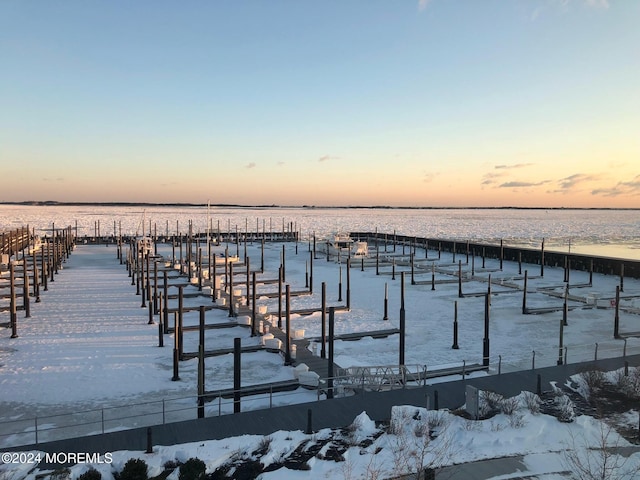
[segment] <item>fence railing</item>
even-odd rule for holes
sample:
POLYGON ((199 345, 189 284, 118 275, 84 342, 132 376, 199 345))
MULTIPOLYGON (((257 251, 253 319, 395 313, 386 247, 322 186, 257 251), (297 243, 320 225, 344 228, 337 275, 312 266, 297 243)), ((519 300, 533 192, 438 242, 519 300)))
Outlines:
MULTIPOLYGON (((190 395, 109 407, 11 420, 0 422, 0 447, 13 447, 142 427, 171 423, 198 418, 198 395, 190 395)), ((292 391, 277 392, 272 390, 267 393, 241 397, 241 411, 247 411, 272 408, 277 406, 325 400, 331 385, 334 397, 350 395, 355 391, 377 391, 420 386, 429 383, 425 373, 438 367, 416 365, 409 367, 360 367, 352 371, 346 369, 331 379, 322 379, 318 388, 314 390, 302 388, 292 391)), ((587 344, 533 350, 518 356, 499 355, 490 357, 489 374, 498 374, 558 365, 561 358, 563 363, 575 363, 594 360, 640 354, 640 343, 619 340, 587 344)), ((234 413, 234 399, 208 392, 206 396, 214 399, 204 404, 204 417, 210 417, 234 413)), ((462 362, 459 373, 450 377, 453 381, 468 375, 464 368, 466 362, 462 362)))

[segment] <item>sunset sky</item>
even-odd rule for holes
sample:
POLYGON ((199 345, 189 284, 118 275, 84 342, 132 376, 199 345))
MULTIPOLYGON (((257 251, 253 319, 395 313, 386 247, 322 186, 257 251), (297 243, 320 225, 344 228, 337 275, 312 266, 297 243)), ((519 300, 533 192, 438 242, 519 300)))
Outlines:
POLYGON ((632 0, 402 0, 104 1, 20 1, 0 3, 0 202, 37 200, 319 205, 613 207, 640 207, 640 2, 632 0))

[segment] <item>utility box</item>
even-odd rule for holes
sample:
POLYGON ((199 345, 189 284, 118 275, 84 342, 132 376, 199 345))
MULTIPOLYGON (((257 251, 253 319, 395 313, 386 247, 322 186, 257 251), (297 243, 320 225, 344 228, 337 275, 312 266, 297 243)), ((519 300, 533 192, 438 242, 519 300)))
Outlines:
POLYGON ((475 387, 471 385, 466 386, 465 394, 466 400, 465 405, 465 409, 468 414, 476 421, 479 417, 479 390, 475 387))

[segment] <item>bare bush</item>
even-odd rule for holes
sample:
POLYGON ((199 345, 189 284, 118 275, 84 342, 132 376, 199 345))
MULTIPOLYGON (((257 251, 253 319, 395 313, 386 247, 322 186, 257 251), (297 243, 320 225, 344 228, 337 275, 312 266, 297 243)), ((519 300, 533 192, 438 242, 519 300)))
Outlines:
POLYGON ((500 411, 505 414, 511 416, 517 411, 519 406, 519 402, 517 397, 512 397, 508 398, 503 398, 499 405, 500 411))
POLYGON ((634 368, 629 370, 628 376, 624 374, 624 370, 620 370, 616 371, 613 381, 617 389, 630 399, 635 399, 640 398, 640 369, 634 368))
POLYGON ((532 392, 526 391, 522 393, 522 397, 525 407, 533 414, 539 414, 542 401, 538 395, 532 392))
POLYGON ((509 424, 511 428, 518 429, 523 427, 526 425, 525 416, 518 412, 515 412, 515 413, 509 416, 509 424))
POLYGON ((590 371, 581 372, 578 376, 578 381, 582 388, 582 391, 584 395, 586 400, 589 400, 592 396, 594 394, 601 390, 604 385, 606 381, 606 376, 602 371, 598 370, 588 370, 590 371))
POLYGON ((590 444, 584 436, 578 436, 571 434, 571 438, 564 452, 563 462, 566 469, 582 480, 629 480, 636 479, 640 473, 640 464, 631 460, 631 457, 625 457, 617 453, 620 447, 619 437, 613 428, 603 422, 599 422, 599 428, 595 442, 590 444))
POLYGON ((480 396, 479 415, 482 417, 487 417, 495 414, 501 411, 500 409, 502 401, 505 399, 501 394, 495 392, 489 391, 481 391, 480 396))

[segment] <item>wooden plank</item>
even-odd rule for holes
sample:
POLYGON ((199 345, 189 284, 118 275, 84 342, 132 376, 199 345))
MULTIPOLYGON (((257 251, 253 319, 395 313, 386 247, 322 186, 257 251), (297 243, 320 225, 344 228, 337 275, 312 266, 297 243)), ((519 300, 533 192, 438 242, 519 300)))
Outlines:
MULTIPOLYGON (((372 331, 358 332, 344 334, 334 335, 334 340, 352 341, 356 341, 361 339, 365 337, 380 338, 385 338, 392 335, 400 333, 400 330, 396 328, 393 329, 379 330, 372 331)), ((310 337, 306 340, 313 341, 321 341, 321 337, 310 337)))
MULTIPOLYGON (((231 354, 234 352, 234 348, 223 348, 225 349, 208 350, 204 352, 204 357, 213 357, 231 354)), ((241 347, 241 353, 251 353, 261 351, 266 349, 263 345, 250 345, 241 347)), ((199 357, 198 356, 198 352, 184 352, 182 356, 181 355, 181 360, 187 360, 199 357)))
MULTIPOLYGON (((241 397, 252 395, 266 394, 274 392, 291 391, 300 387, 299 381, 294 379, 277 382, 262 384, 243 386, 239 391, 241 397)), ((233 388, 228 389, 223 389, 215 391, 207 391, 204 395, 205 401, 211 401, 219 397, 226 398, 233 398, 234 394, 233 388)))

